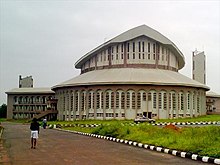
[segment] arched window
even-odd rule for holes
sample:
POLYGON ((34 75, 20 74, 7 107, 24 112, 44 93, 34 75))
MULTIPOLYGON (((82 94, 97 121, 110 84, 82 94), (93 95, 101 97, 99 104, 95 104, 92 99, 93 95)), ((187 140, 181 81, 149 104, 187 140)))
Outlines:
POLYGON ((76 91, 75 94, 75 110, 78 111, 79 98, 78 94, 79 95, 78 91, 76 91))
POLYGON ((110 109, 114 109, 114 92, 111 92, 111 102, 110 109))
POLYGON ((110 97, 111 92, 109 91, 106 92, 105 103, 105 108, 108 109, 109 109, 110 106, 109 105, 110 101, 109 103, 110 97))
POLYGON ((125 109, 125 93, 123 91, 121 94, 121 109, 125 109))
POLYGON ((92 107, 92 97, 93 93, 90 91, 89 90, 89 94, 88 98, 89 96, 88 101, 88 108, 91 109, 92 107))
POLYGON ((126 95, 127 97, 126 103, 127 101, 126 106, 129 110, 130 106, 130 92, 128 91, 126 95))
POLYGON ((98 109, 102 108, 100 107, 101 103, 100 105, 101 95, 101 91, 97 91, 96 96, 96 108, 98 109))
POLYGON ((132 109, 135 109, 135 100, 136 102, 135 98, 135 94, 136 93, 132 92, 132 109))
POLYGON ((137 97, 137 109, 141 109, 141 94, 142 93, 138 92, 137 97))
POLYGON ((156 96, 156 92, 154 92, 153 95, 153 108, 156 109, 157 100, 156 96))
POLYGON ((118 92, 116 92, 116 109, 119 108, 120 100, 120 93, 118 92))

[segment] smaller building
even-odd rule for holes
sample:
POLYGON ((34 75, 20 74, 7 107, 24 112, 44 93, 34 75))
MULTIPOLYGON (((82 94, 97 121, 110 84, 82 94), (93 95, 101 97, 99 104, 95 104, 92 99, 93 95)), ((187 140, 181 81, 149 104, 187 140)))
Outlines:
POLYGON ((206 94, 206 104, 207 114, 220 114, 220 94, 214 93, 216 92, 208 91, 206 94))
POLYGON ((57 114, 56 109, 53 109, 57 107, 56 106, 53 101, 55 94, 56 93, 49 88, 16 88, 6 92, 7 96, 7 119, 30 119, 34 117, 40 118, 45 117, 49 118, 47 119, 49 120, 53 118, 55 119, 57 114))
POLYGON ((28 76, 24 78, 23 79, 21 75, 19 75, 19 88, 33 88, 33 80, 32 76, 28 76))

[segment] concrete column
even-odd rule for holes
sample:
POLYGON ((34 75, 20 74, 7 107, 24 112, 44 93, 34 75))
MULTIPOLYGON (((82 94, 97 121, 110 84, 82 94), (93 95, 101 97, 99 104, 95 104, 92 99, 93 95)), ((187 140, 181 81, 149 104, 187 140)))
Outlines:
POLYGON ((195 117, 197 117, 198 116, 197 111, 197 101, 198 93, 196 92, 194 96, 195 100, 194 98, 195 104, 195 117))
POLYGON ((169 91, 167 91, 166 93, 167 97, 167 101, 166 99, 167 103, 166 116, 167 119, 171 118, 169 117, 170 111, 170 98, 169 91))
POLYGON ((92 94, 94 94, 94 119, 97 119, 97 103, 96 105, 97 101, 97 91, 96 91, 92 94))
POLYGON ((72 104, 73 108, 73 120, 76 120, 76 112, 75 101, 76 103, 75 98, 75 92, 71 93, 71 94, 73 97, 73 104, 72 102, 73 106, 72 104))
POLYGON ((148 109, 148 91, 146 91, 146 108, 147 116, 145 116, 149 118, 148 115, 149 110, 148 109))
POLYGON ((190 101, 189 107, 190 111, 190 116, 192 119, 193 115, 193 93, 191 91, 190 93, 189 99, 190 101))
POLYGON ((183 105, 184 103, 183 108, 183 112, 184 110, 183 114, 184 112, 184 119, 186 116, 187 106, 188 102, 187 97, 187 92, 184 92, 183 95, 183 105))
MULTIPOLYGON (((124 113, 126 117, 127 110, 126 112, 127 108, 127 91, 124 91, 125 95, 124 106, 124 113)), ((122 116, 119 117, 122 118, 122 116)))
POLYGON ((179 118, 179 93, 177 93, 175 94, 176 106, 176 118, 179 118))
MULTIPOLYGON (((102 92, 103 98, 103 118, 105 121, 106 117, 106 93, 108 92, 104 91, 102 92)), ((110 97, 110 96, 109 95, 109 97, 110 97)))
POLYGON ((81 91, 79 90, 77 94, 78 96, 78 109, 79 115, 79 119, 82 119, 81 110, 81 105, 82 107, 81 102, 81 91))
MULTIPOLYGON (((115 116, 116 106, 116 91, 112 91, 114 92, 114 99, 113 112, 113 117, 115 120, 116 114, 115 116)), ((119 92, 119 108, 120 106, 120 98, 121 92, 119 92)))
POLYGON ((86 97, 85 95, 85 107, 86 115, 86 119, 90 118, 89 117, 89 105, 88 107, 89 101, 89 92, 87 89, 85 92, 86 97))
POLYGON ((137 93, 139 92, 134 91, 135 93, 135 112, 137 117, 137 108, 138 110, 137 105, 137 93))
POLYGON ((160 92, 156 91, 156 107, 157 115, 157 119, 159 119, 159 114, 160 116, 159 111, 159 103, 158 105, 159 101, 159 93, 160 92))

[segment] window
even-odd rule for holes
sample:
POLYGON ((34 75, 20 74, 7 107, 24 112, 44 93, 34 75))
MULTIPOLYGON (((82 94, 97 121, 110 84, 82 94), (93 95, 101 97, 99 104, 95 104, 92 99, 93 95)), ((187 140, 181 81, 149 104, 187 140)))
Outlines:
POLYGON ((156 53, 156 47, 154 43, 153 46, 153 53, 156 53))
POLYGON ((110 93, 108 92, 106 92, 106 109, 109 109, 109 102, 110 96, 109 98, 110 93))
POLYGON ((142 55, 144 60, 145 59, 144 52, 142 55))
POLYGON ((123 44, 121 44, 121 52, 123 52, 124 46, 123 48, 123 44))
POLYGON ((120 98, 118 97, 120 97, 120 93, 118 92, 116 92, 116 108, 119 108, 119 102, 120 98))
POLYGON ((133 53, 133 59, 135 59, 135 53, 133 53))
POLYGON ((92 107, 92 94, 93 93, 89 92, 89 97, 88 104, 88 108, 91 109, 92 107))
POLYGON ((111 104, 110 109, 114 109, 114 92, 110 92, 111 94, 111 104))
POLYGON ((116 47, 116 53, 118 53, 118 44, 116 47))
POLYGON ((133 42, 133 52, 135 52, 135 42, 133 42))
POLYGON ((150 43, 148 43, 148 53, 150 53, 150 43))
POLYGON ((167 93, 163 93, 163 95, 164 101, 163 99, 164 106, 164 110, 167 110, 167 93))
POLYGON ((159 101, 158 99, 159 103, 159 109, 163 108, 162 107, 162 94, 164 93, 159 93, 159 101))
POLYGON ((78 92, 76 92, 75 95, 75 110, 78 111, 78 101, 79 103, 78 96, 78 92))
POLYGON ((131 93, 127 92, 127 105, 126 103, 128 109, 129 107, 130 109, 130 94, 131 93))
POLYGON ((139 53, 140 51, 141 53, 141 42, 138 42, 139 53))
POLYGON ((141 54, 139 52, 139 59, 141 59, 141 54))
POLYGON ((130 44, 128 42, 127 44, 127 52, 129 52, 129 48, 130 44))
POLYGON ((121 109, 124 109, 125 107, 125 93, 123 91, 121 94, 121 109))
POLYGON ((142 42, 142 52, 144 52, 144 42, 142 42))
POLYGON ((141 93, 139 92, 137 96, 137 108, 140 109, 141 109, 141 93))
POLYGON ((143 101, 146 101, 146 93, 143 93, 143 101))
POLYGON ((153 96, 153 108, 156 109, 156 93, 154 91, 153 96))
POLYGON ((100 107, 100 92, 97 92, 96 97, 96 108, 99 109, 100 107))
POLYGON ((132 92, 132 109, 135 109, 135 94, 136 93, 132 92))
POLYGON ((127 59, 129 59, 129 52, 127 55, 127 59))

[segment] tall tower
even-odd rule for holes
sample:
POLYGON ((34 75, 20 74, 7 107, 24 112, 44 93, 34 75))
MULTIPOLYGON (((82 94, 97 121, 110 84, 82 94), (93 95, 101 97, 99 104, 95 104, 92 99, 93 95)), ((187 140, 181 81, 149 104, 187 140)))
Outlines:
POLYGON ((21 75, 19 75, 19 88, 33 88, 33 80, 32 76, 28 76, 24 78, 23 79, 21 75))
POLYGON ((203 84, 206 84, 206 64, 204 51, 202 52, 200 52, 196 50, 192 52, 192 59, 193 63, 192 72, 193 80, 195 80, 203 84))

